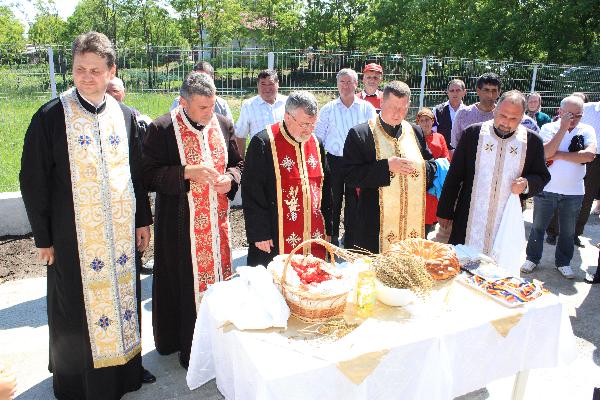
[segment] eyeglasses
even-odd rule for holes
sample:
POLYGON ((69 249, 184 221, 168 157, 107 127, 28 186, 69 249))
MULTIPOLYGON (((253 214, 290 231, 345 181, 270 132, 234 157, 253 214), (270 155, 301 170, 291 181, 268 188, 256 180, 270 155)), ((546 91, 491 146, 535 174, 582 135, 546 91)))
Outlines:
POLYGON ((316 122, 310 123, 301 123, 290 113, 287 114, 298 124, 298 126, 304 129, 306 129, 313 128, 316 124, 316 122))

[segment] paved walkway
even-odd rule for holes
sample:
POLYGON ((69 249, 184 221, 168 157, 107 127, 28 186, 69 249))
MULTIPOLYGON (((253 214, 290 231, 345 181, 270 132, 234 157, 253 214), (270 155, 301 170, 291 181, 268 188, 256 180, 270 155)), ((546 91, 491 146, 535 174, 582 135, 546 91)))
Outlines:
MULTIPOLYGON (((597 216, 591 216, 583 238, 586 247, 576 250, 573 264, 577 279, 570 281, 562 278, 553 266, 554 246, 545 245, 542 263, 531 276, 544 281, 547 287, 568 305, 574 332, 577 337, 578 358, 572 364, 552 369, 531 370, 525 398, 533 400, 542 399, 591 399, 594 386, 600 385, 600 285, 592 286, 583 282, 585 271, 594 271, 599 251, 592 245, 600 241, 600 224, 597 216)), ((46 368, 48 361, 48 332, 45 301, 46 290, 45 277, 11 282, 0 285, 0 361, 12 366, 18 377, 18 399, 53 399, 51 377, 46 368)), ((139 391, 125 395, 124 400, 201 399, 223 399, 213 381, 192 393, 185 384, 185 371, 179 366, 176 355, 162 357, 156 353, 153 342, 151 320, 151 276, 143 276, 142 283, 143 358, 144 366, 155 374, 159 380, 154 384, 144 386, 139 391)), ((485 388, 461 397, 460 400, 505 400, 510 398, 513 381, 512 376, 491 383, 485 388)), ((241 249, 234 252, 237 265, 244 265, 245 250, 241 249)), ((526 221, 531 221, 531 209, 525 213, 526 221)))

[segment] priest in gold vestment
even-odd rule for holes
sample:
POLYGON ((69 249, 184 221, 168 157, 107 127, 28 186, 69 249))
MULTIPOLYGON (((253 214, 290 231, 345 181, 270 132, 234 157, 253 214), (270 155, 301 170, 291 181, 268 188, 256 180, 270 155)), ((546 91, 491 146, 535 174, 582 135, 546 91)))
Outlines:
POLYGON ((398 81, 391 81, 384 88, 380 115, 365 123, 357 125, 349 131, 345 144, 343 154, 345 166, 346 184, 356 188, 359 196, 357 214, 357 226, 362 227, 356 233, 355 247, 377 253, 386 251, 392 243, 407 238, 424 237, 425 191, 432 184, 437 168, 432 155, 427 147, 422 130, 419 126, 405 121, 410 102, 410 89, 405 83, 398 81))
POLYGON ((89 32, 76 38, 73 44, 73 79, 75 86, 44 105, 34 114, 24 140, 20 178, 21 191, 40 259, 47 267, 47 301, 49 344, 49 368, 52 373, 53 393, 58 400, 120 399, 125 393, 139 389, 142 383, 141 342, 139 322, 140 284, 135 265, 135 250, 143 251, 148 245, 152 220, 148 198, 139 178, 141 156, 136 134, 137 122, 130 109, 106 94, 108 84, 115 74, 116 54, 108 38, 101 33, 89 32))

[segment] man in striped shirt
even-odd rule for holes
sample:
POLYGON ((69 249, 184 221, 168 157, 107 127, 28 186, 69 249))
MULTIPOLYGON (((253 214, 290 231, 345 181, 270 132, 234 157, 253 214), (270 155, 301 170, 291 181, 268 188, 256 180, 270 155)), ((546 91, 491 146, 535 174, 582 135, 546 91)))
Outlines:
POLYGON ((344 246, 349 249, 352 245, 352 224, 351 217, 355 211, 357 196, 355 188, 345 187, 342 169, 343 160, 342 160, 344 145, 348 132, 351 128, 376 116, 375 108, 367 101, 357 98, 355 94, 358 84, 358 75, 353 69, 345 68, 338 72, 337 76, 338 98, 327 103, 321 110, 315 130, 316 136, 321 140, 327 153, 327 159, 331 172, 332 202, 332 244, 339 244, 339 226, 342 206, 342 202, 345 197, 344 222, 345 235, 344 246))
POLYGON ((248 136, 251 138, 259 132, 263 131, 265 127, 273 124, 283 119, 287 97, 278 93, 279 86, 279 82, 276 70, 263 70, 258 75, 258 95, 244 101, 242 104, 239 117, 235 127, 235 134, 240 154, 244 156, 248 136))

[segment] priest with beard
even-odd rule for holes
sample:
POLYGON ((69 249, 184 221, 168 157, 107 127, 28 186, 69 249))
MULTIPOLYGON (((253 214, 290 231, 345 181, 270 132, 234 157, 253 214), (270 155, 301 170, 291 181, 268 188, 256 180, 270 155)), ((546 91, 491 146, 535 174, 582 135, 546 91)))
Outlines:
POLYGON ((392 243, 408 238, 421 238, 425 236, 425 189, 431 186, 437 169, 434 159, 428 148, 420 126, 405 121, 410 102, 410 89, 404 82, 392 81, 384 87, 380 115, 351 129, 346 139, 343 153, 346 184, 358 189, 359 195, 357 211, 357 231, 355 247, 375 253, 386 252, 392 243))
POLYGON ((227 279, 231 274, 231 261, 229 211, 229 201, 234 198, 241 178, 242 162, 236 143, 231 120, 214 112, 216 89, 211 76, 193 71, 185 80, 180 91, 180 104, 168 114, 159 117, 150 124, 143 148, 143 170, 144 182, 149 191, 156 191, 154 272, 152 306, 154 337, 157 351, 163 355, 179 351, 179 362, 185 369, 188 365, 197 311, 204 293, 210 284, 227 279))
MULTIPOLYGON (((332 228, 330 173, 323 145, 314 134, 314 129, 317 118, 317 99, 308 91, 298 91, 290 94, 286 101, 283 121, 268 126, 252 138, 245 159, 245 170, 242 180, 242 195, 246 232, 249 245, 247 264, 253 266, 261 265, 266 266, 276 255, 289 253, 302 241, 319 238, 330 241, 332 228)), ((320 245, 312 245, 311 253, 318 257, 325 258, 325 249, 320 245)))
POLYGON ((486 254, 490 255, 503 213, 504 208, 511 193, 518 194, 523 199, 539 194, 551 178, 545 163, 543 143, 537 135, 520 124, 526 109, 526 100, 520 91, 514 90, 503 93, 494 110, 494 119, 486 122, 474 124, 464 130, 453 157, 438 204, 437 214, 441 229, 450 230, 449 244, 466 244, 486 254))

